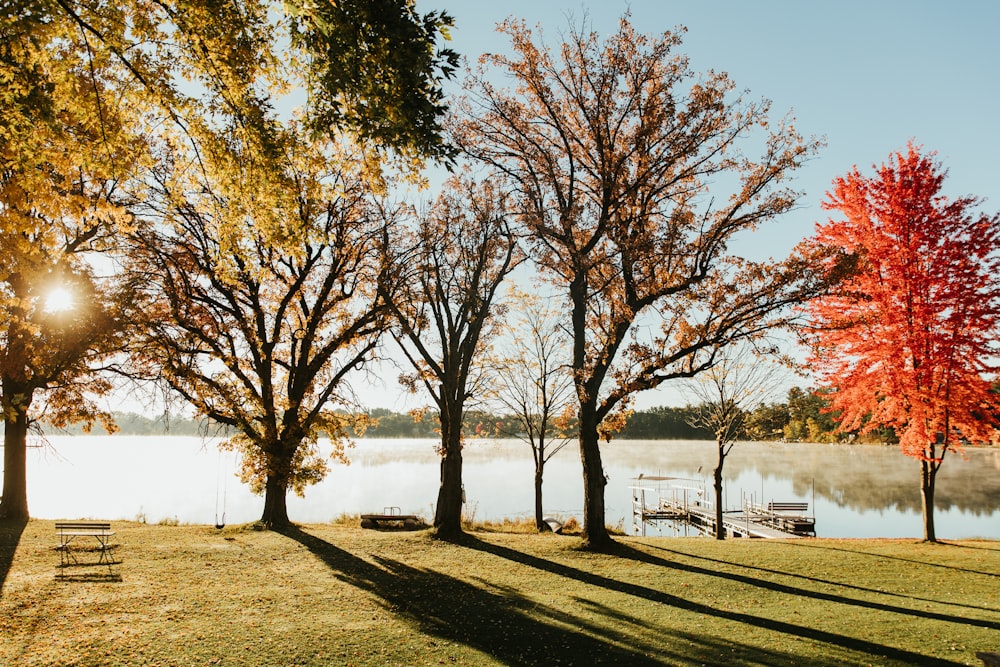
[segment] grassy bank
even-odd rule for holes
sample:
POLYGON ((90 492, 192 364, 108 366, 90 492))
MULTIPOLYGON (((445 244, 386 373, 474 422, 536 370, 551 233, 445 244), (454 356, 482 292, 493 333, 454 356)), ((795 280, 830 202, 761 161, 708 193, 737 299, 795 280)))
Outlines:
MULTIPOLYGON (((971 541, 930 546, 909 540, 733 540, 721 543, 701 538, 618 538, 622 549, 614 556, 577 551, 575 537, 476 533, 459 545, 434 541, 424 532, 376 532, 338 526, 307 526, 282 534, 233 528, 115 523, 120 543, 120 580, 57 579, 54 523, 34 520, 25 526, 4 526, 0 543, 0 665, 686 665, 979 664, 975 651, 1000 650, 1000 543, 971 541)), ((101 568, 79 568, 79 572, 103 575, 101 568)))

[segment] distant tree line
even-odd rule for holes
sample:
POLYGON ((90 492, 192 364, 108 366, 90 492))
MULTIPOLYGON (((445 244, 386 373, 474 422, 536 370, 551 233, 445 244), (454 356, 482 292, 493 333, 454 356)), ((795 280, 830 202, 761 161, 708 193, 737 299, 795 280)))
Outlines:
MULTIPOLYGON (((112 416, 118 428, 116 433, 121 435, 144 436, 169 435, 176 436, 225 436, 229 434, 228 429, 222 425, 205 418, 194 418, 168 414, 153 416, 144 415, 132 412, 113 412, 112 416)), ((88 432, 82 423, 74 423, 51 433, 67 435, 107 435, 109 431, 100 425, 96 425, 88 432)))
MULTIPOLYGON (((832 443, 837 442, 877 442, 885 444, 895 443, 896 439, 892 429, 881 429, 864 436, 853 433, 837 432, 837 413, 831 409, 828 390, 807 389, 792 386, 784 401, 762 404, 744 416, 738 438, 743 440, 832 443)), ((681 407, 658 407, 633 413, 617 436, 626 439, 684 439, 711 440, 716 437, 707 427, 697 425, 702 408, 697 404, 681 407)))
MULTIPOLYGON (((760 405, 745 417, 741 439, 761 441, 818 442, 841 442, 859 440, 856 435, 837 432, 836 414, 830 411, 830 404, 825 391, 792 387, 783 401, 760 405)), ((660 406, 633 412, 615 437, 622 439, 712 440, 714 436, 706 427, 695 425, 700 405, 660 406)), ((120 435, 226 436, 228 431, 221 425, 208 419, 170 415, 148 416, 130 412, 116 412, 112 414, 120 435)), ((402 413, 383 408, 370 410, 371 422, 365 431, 355 431, 355 437, 378 438, 440 438, 439 423, 436 413, 427 413, 418 418, 409 413, 402 413)), ((464 415, 463 432, 476 437, 511 437, 519 433, 520 423, 514 415, 495 415, 485 411, 471 410, 464 415)), ((865 437, 864 441, 888 444, 897 442, 891 429, 884 429, 865 437)), ((72 424, 59 432, 68 435, 85 435, 82 424, 72 424)), ((108 432, 98 424, 91 433, 102 435, 108 432)))
MULTIPOLYGON (((825 443, 844 442, 877 442, 883 444, 894 444, 898 441, 892 429, 881 429, 863 437, 854 434, 837 432, 836 414, 832 411, 825 391, 792 387, 783 401, 760 405, 746 416, 740 439, 760 441, 815 442, 825 443)), ((622 439, 712 440, 714 436, 706 427, 693 425, 701 408, 697 405, 661 406, 633 412, 615 437, 622 439)), ((227 436, 228 430, 212 420, 171 415, 148 416, 131 412, 113 412, 119 435, 227 436)), ((396 412, 385 408, 376 408, 369 412, 372 422, 364 432, 354 432, 355 437, 378 438, 440 438, 437 413, 428 413, 416 420, 412 414, 396 412)), ((482 411, 469 411, 465 416, 463 427, 465 433, 481 437, 509 437, 518 433, 519 421, 512 415, 499 416, 482 411)), ((82 424, 73 424, 57 432, 66 435, 87 435, 82 424)), ((107 431, 97 424, 90 434, 106 435, 107 431)))
MULTIPOLYGON (((864 441, 894 444, 896 439, 892 429, 881 429, 863 437, 837 431, 837 414, 830 409, 829 391, 809 388, 791 387, 784 400, 760 405, 744 417, 740 439, 760 441, 815 442, 827 443, 864 441)), ((695 425, 700 409, 699 405, 659 406, 631 413, 615 437, 622 439, 712 440, 715 436, 707 427, 695 425)), ((377 408, 369 413, 375 422, 363 434, 370 438, 439 438, 437 415, 428 413, 417 423, 411 415, 377 408)), ((465 416, 463 432, 484 437, 507 437, 515 435, 520 427, 517 419, 511 415, 495 415, 482 411, 468 411, 465 416)))

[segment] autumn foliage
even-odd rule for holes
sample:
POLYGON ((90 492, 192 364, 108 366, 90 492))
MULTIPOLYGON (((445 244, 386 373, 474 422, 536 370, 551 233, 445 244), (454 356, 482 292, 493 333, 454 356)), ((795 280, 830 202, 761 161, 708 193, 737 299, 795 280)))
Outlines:
POLYGON ((241 479, 266 498, 261 523, 278 528, 288 524, 286 491, 303 494, 305 487, 324 478, 330 460, 344 461, 350 425, 363 432, 368 420, 348 415, 354 403, 344 378, 370 358, 386 325, 384 307, 378 291, 387 292, 380 242, 385 233, 383 219, 376 211, 365 182, 334 147, 302 140, 290 130, 285 136, 288 159, 272 182, 286 184, 286 190, 272 194, 270 217, 253 217, 242 203, 249 186, 224 166, 211 171, 177 163, 173 171, 160 173, 134 242, 133 273, 148 277, 144 292, 149 320, 132 353, 137 367, 162 380, 201 414, 233 430, 223 446, 242 453, 241 479), (296 232, 280 245, 275 242, 275 222, 296 232), (233 233, 242 222, 243 234, 233 233))
MULTIPOLYGON (((977 199, 966 197, 949 200, 941 194, 945 173, 937 162, 913 144, 896 153, 869 178, 855 170, 836 180, 824 206, 844 216, 818 226, 813 242, 855 257, 858 270, 835 291, 809 304, 813 326, 814 360, 826 384, 833 388, 832 408, 841 412, 840 429, 867 432, 885 425, 896 429, 903 452, 921 460, 925 471, 925 525, 933 502, 933 476, 949 451, 958 450, 965 441, 983 441, 992 437, 998 402, 990 381, 995 377, 1000 289, 1000 217, 973 214, 977 199)), ((925 538, 934 540, 932 520, 925 538)))
POLYGON ((245 476, 253 488, 266 484, 265 524, 285 524, 284 491, 321 477, 326 462, 316 455, 316 433, 326 431, 338 441, 345 422, 331 410, 340 378, 367 360, 382 329, 376 285, 380 262, 369 263, 376 241, 363 208, 385 183, 371 177, 396 162, 408 167, 453 154, 442 138, 443 80, 453 73, 458 55, 437 45, 453 21, 445 12, 418 13, 412 0, 313 2, 167 0, 110 2, 7 2, 0 14, 0 244, 0 402, 7 422, 2 516, 26 518, 25 432, 42 413, 55 426, 104 418, 87 399, 112 388, 97 372, 109 357, 121 362, 130 343, 117 329, 142 324, 147 330, 131 373, 158 377, 206 416, 239 431, 228 443, 247 448, 245 476), (51 287, 73 288, 78 304, 67 312, 46 313, 45 294, 51 287), (292 123, 283 100, 294 89, 309 96, 292 123), (139 292, 150 299, 144 318, 122 313, 139 292), (364 191, 339 178, 363 170, 364 191), (130 275, 142 289, 110 289, 130 275), (307 141, 288 138, 307 124, 312 130, 307 141), (127 271, 118 271, 126 255, 133 261, 127 271))

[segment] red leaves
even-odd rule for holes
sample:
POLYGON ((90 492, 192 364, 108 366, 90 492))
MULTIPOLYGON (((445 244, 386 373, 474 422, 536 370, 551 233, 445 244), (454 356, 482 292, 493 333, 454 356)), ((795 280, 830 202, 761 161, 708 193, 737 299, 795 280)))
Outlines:
POLYGON ((807 307, 814 325, 814 360, 826 383, 834 387, 833 408, 843 411, 841 429, 868 431, 883 425, 896 428, 904 453, 926 460, 939 459, 934 446, 941 445, 941 454, 965 440, 984 440, 990 436, 998 407, 997 395, 991 392, 1000 310, 1000 217, 974 216, 970 211, 979 201, 968 197, 950 201, 941 194, 945 171, 911 143, 879 168, 875 177, 863 177, 855 167, 847 176, 836 179, 824 207, 841 213, 845 218, 818 225, 812 244, 856 255, 858 270, 829 294, 814 301, 807 307))

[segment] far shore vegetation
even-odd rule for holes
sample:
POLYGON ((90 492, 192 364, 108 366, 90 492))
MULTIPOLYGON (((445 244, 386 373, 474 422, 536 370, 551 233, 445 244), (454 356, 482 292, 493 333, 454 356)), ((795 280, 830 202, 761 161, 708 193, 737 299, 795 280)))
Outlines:
MULTIPOLYGON (((836 416, 828 411, 829 402, 822 393, 793 386, 788 392, 785 400, 761 405, 746 414, 740 436, 741 440, 803 442, 860 442, 884 444, 896 444, 894 435, 889 428, 860 438, 854 434, 837 432, 836 416)), ((708 428, 697 424, 700 405, 660 406, 632 412, 615 438, 630 439, 714 440, 715 434, 708 428)), ((121 435, 227 436, 227 430, 209 420, 169 414, 153 416, 127 412, 114 412, 113 417, 121 435)), ((391 438, 439 438, 438 421, 432 413, 416 419, 410 414, 377 408, 370 411, 371 423, 363 433, 354 435, 368 439, 391 438)), ((466 412, 465 431, 493 437, 518 437, 519 422, 515 417, 473 410, 466 412)), ((54 435, 85 435, 82 425, 77 424, 49 434, 54 435)), ((103 435, 108 431, 97 425, 90 434, 103 435)))

